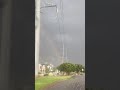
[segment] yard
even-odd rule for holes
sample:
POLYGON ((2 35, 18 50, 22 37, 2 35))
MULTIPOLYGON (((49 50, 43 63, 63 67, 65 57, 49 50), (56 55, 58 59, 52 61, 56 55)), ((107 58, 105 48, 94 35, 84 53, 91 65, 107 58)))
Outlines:
POLYGON ((53 76, 47 76, 43 77, 40 77, 35 80, 35 90, 42 90, 43 89, 47 86, 58 81, 65 80, 69 79, 71 76, 55 76, 57 77, 53 76))

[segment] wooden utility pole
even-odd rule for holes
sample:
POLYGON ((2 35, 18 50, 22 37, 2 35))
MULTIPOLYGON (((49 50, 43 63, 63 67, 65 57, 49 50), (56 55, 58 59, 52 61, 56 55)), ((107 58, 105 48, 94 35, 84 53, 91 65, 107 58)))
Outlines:
POLYGON ((35 0, 35 76, 37 76, 38 75, 39 67, 40 51, 40 0, 35 0))

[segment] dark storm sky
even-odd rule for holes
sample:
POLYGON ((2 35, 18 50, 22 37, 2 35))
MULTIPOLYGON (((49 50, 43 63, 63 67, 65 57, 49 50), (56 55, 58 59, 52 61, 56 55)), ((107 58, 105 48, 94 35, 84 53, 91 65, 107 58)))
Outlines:
POLYGON ((63 14, 61 14, 62 9, 60 7, 60 0, 41 0, 41 6, 47 5, 46 2, 48 3, 57 4, 58 8, 58 18, 56 17, 57 15, 56 11, 55 13, 56 8, 45 8, 41 9, 41 43, 40 54, 42 62, 49 62, 54 64, 57 65, 61 62, 60 59, 61 61, 60 57, 62 56, 62 37, 64 37, 65 46, 65 50, 67 50, 67 55, 69 62, 75 63, 79 63, 85 65, 85 0, 62 0, 63 2, 63 14), (59 28, 59 24, 60 26, 61 33, 60 35, 59 28), (63 18, 63 22, 62 20, 63 18))

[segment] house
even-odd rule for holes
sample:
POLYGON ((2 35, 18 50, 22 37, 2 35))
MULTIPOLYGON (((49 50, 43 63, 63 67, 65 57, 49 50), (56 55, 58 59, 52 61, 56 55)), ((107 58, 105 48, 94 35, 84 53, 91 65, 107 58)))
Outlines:
POLYGON ((45 65, 39 64, 39 72, 43 74, 45 74, 46 69, 45 65))
POLYGON ((47 72, 52 72, 53 70, 54 65, 50 64, 39 64, 39 72, 42 74, 49 73, 47 72))

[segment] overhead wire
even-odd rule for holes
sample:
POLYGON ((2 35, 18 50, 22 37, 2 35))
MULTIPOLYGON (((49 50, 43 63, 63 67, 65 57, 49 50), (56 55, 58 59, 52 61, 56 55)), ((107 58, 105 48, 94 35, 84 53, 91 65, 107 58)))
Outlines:
POLYGON ((58 30, 61 37, 62 38, 61 28, 59 18, 58 13, 58 9, 57 4, 53 5, 52 5, 48 3, 44 0, 43 1, 44 5, 41 7, 40 8, 40 9, 50 7, 56 7, 57 18, 56 16, 58 23, 58 29, 60 30, 58 30), (45 4, 46 4, 46 5, 45 6, 45 4))
POLYGON ((66 41, 65 37, 65 33, 66 35, 64 28, 64 19, 63 6, 63 2, 64 1, 60 0, 60 12, 61 10, 60 14, 60 18, 59 16, 58 5, 57 4, 53 5, 52 5, 48 3, 44 0, 43 1, 44 4, 42 8, 41 6, 40 9, 48 7, 56 7, 56 12, 57 16, 56 17, 58 24, 58 28, 59 34, 61 38, 62 46, 62 62, 63 64, 65 57, 67 60, 67 45, 65 43, 65 39, 66 41), (61 23, 60 21, 61 19, 61 23), (48 5, 45 5, 46 4, 48 5))

